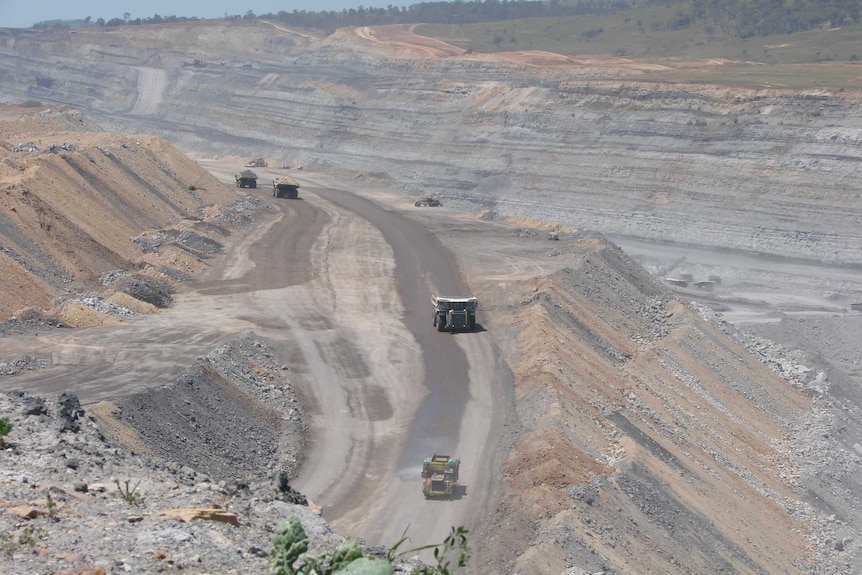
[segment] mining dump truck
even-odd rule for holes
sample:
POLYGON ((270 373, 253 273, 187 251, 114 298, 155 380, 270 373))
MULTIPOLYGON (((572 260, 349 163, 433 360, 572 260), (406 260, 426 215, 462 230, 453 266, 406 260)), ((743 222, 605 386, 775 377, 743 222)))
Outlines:
POLYGON ((256 173, 251 170, 243 170, 243 171, 235 173, 236 187, 241 188, 257 188, 257 181, 258 177, 256 173))
POLYGON ((421 474, 423 481, 422 491, 426 498, 450 498, 457 495, 460 460, 446 455, 435 454, 430 458, 424 459, 421 474))
POLYGON ((254 158, 245 164, 245 167, 267 167, 267 163, 264 158, 260 157, 261 158, 254 158))
POLYGON ((428 196, 416 201, 414 204, 415 207, 438 207, 442 206, 441 201, 436 198, 432 196, 428 196))
POLYGON ((273 196, 277 198, 284 197, 290 199, 298 199, 298 190, 300 186, 298 182, 287 176, 273 179, 273 196))
POLYGON ((472 296, 464 297, 445 297, 432 295, 431 300, 434 310, 434 325, 438 331, 475 330, 475 325, 477 302, 477 298, 472 296))

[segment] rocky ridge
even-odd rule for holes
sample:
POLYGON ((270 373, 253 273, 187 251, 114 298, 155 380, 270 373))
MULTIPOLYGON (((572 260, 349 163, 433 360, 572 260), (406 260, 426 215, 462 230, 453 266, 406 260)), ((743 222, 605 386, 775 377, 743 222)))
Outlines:
POLYGON ((74 318, 89 309, 116 306, 109 317, 146 312, 146 306, 164 307, 169 304, 172 287, 205 268, 207 259, 217 253, 225 237, 246 225, 260 203, 249 195, 240 196, 218 183, 210 174, 162 140, 148 136, 120 136, 101 131, 77 111, 69 108, 3 108, 0 114, 0 166, 0 186, 5 200, 0 205, 0 264, 9 282, 0 296, 0 315, 4 320, 28 307, 49 310, 57 301, 56 320, 71 326, 88 322, 74 318), (10 142, 24 139, 32 145, 16 151, 10 142), (103 301, 79 295, 86 291, 97 292, 103 301))
POLYGON ((833 356, 805 357, 797 347, 780 345, 733 326, 707 306, 681 299, 599 235, 557 232, 550 246, 545 233, 519 234, 496 248, 507 252, 513 243, 534 243, 532 264, 549 270, 525 281, 501 281, 501 271, 484 268, 481 254, 466 260, 484 301, 494 302, 489 328, 497 335, 515 374, 515 407, 526 433, 514 443, 504 469, 511 492, 502 500, 489 532, 490 546, 499 553, 503 542, 516 546, 497 556, 481 549, 476 552, 499 572, 538 573, 719 573, 852 573, 858 564, 860 509, 854 502, 860 459, 858 451, 844 442, 855 433, 859 405, 834 397, 830 357, 854 357, 854 345, 830 338, 833 356), (650 552, 652 541, 661 547, 662 553, 650 552))

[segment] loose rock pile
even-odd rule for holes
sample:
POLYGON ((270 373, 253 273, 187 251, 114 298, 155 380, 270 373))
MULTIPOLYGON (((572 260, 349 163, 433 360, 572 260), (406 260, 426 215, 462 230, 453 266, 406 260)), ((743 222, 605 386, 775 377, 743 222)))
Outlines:
POLYGON ((269 540, 277 522, 292 515, 299 516, 314 548, 330 548, 342 540, 309 507, 294 503, 301 500, 294 492, 281 490, 267 477, 217 481, 191 467, 119 448, 107 443, 93 416, 81 408, 74 396, 39 398, 20 393, 0 394, 0 413, 13 424, 0 460, 0 573, 64 573, 91 574, 111 572, 149 573, 176 569, 186 573, 250 574, 266 572, 269 540))
MULTIPOLYGON (((265 344, 253 334, 247 334, 204 357, 200 366, 167 388, 123 400, 118 408, 101 403, 85 410, 73 394, 38 398, 22 392, 0 394, 0 416, 13 425, 0 458, 0 573, 64 573, 91 574, 113 572, 147 573, 176 570, 188 573, 250 574, 267 572, 269 539, 278 522, 292 515, 299 517, 310 540, 311 551, 329 550, 342 541, 289 484, 290 474, 301 459, 305 438, 301 414, 289 385, 276 377, 277 364, 265 344), (201 385, 200 373, 222 378, 221 387, 235 386, 234 397, 247 393, 244 408, 251 410, 264 398, 273 412, 272 441, 267 451, 248 443, 231 446, 221 467, 198 455, 224 449, 196 433, 193 418, 174 442, 169 433, 191 412, 188 407, 196 394, 180 392, 201 385), (115 425, 100 427, 112 411, 115 425), (124 444, 143 446, 137 451, 127 449, 124 444), (189 464, 197 459, 202 463, 198 469, 189 464), (105 429, 115 437, 109 442, 105 429), (165 399, 176 395, 173 404, 165 399), (200 470, 209 467, 213 475, 200 470)), ((231 414, 212 411, 206 414, 221 430, 197 421, 217 442, 231 437, 231 424, 247 425, 251 419, 238 411, 231 414)), ((234 440, 249 440, 248 430, 234 440)))
POLYGON ((164 459, 182 462, 217 479, 233 480, 239 477, 276 477, 281 473, 294 476, 304 456, 307 431, 293 387, 283 375, 279 364, 264 340, 250 332, 220 346, 171 384, 125 397, 115 402, 119 410, 116 417, 122 425, 130 427, 150 450, 164 459))

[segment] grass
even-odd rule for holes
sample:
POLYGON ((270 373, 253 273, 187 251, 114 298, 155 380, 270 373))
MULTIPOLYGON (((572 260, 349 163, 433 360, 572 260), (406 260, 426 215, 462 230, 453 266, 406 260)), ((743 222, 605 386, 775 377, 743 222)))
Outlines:
POLYGON ((679 30, 659 29, 677 8, 659 5, 630 10, 610 15, 589 15, 553 19, 541 18, 463 25, 422 25, 415 28, 418 34, 435 37, 476 53, 490 53, 527 50, 547 51, 575 57, 608 56, 668 64, 669 68, 651 72, 638 79, 647 81, 710 84, 758 88, 775 87, 798 89, 822 88, 831 90, 862 89, 862 25, 818 29, 792 34, 743 39, 723 35, 713 27, 701 25, 679 30), (715 60, 706 66, 674 66, 677 62, 715 60))
POLYGON ((21 549, 34 549, 39 542, 44 540, 48 537, 48 533, 40 527, 34 527, 26 526, 19 530, 0 533, 0 550, 6 557, 11 558, 15 552, 21 549))
POLYGON ((732 86, 756 89, 827 90, 834 92, 862 89, 862 66, 834 62, 815 64, 766 64, 734 63, 702 69, 672 70, 651 71, 643 79, 649 81, 657 81, 732 86))
POLYGON ((123 500, 131 506, 135 506, 142 502, 143 499, 137 490, 140 483, 140 480, 131 488, 129 479, 124 482, 124 486, 120 484, 119 480, 115 480, 115 483, 123 500))

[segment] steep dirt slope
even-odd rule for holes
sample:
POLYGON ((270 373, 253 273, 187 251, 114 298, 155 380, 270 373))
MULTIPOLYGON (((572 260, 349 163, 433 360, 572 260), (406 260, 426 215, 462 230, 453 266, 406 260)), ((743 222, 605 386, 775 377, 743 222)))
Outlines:
POLYGON ((48 309, 56 297, 88 290, 100 291, 100 276, 114 270, 136 270, 169 280, 158 266, 166 265, 178 274, 199 270, 198 255, 186 249, 165 246, 162 258, 157 255, 156 243, 147 243, 142 236, 173 226, 219 237, 215 227, 205 231, 206 206, 231 203, 239 197, 166 142, 151 136, 120 136, 99 130, 90 120, 71 108, 5 108, 0 109, 0 204, 0 263, 5 280, 0 302, 0 316, 4 319, 28 306, 48 309))
POLYGON ((481 562, 493 564, 495 573, 555 574, 576 566, 586 572, 633 573, 807 573, 817 552, 812 518, 817 515, 796 483, 792 429, 808 417, 813 406, 805 391, 783 379, 727 334, 733 329, 706 321, 698 307, 682 302, 618 249, 598 236, 560 233, 558 241, 548 241, 548 233, 526 230, 490 245, 481 241, 466 259, 478 292, 486 306, 487 328, 497 335, 515 375, 516 408, 523 430, 504 466, 510 491, 484 533, 489 540, 476 551, 481 562), (524 263, 500 268, 497 253, 519 253, 524 263))

